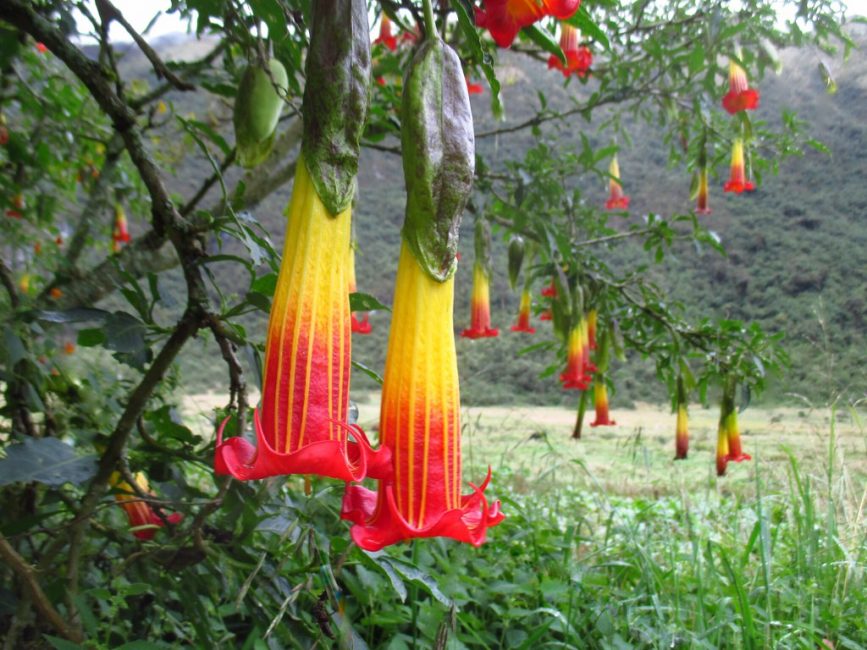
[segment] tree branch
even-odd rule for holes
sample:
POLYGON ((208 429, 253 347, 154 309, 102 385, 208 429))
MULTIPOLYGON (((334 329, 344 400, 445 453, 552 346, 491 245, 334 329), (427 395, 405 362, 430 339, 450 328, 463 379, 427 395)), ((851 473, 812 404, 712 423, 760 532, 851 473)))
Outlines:
POLYGON ((32 600, 35 607, 48 623, 64 638, 79 644, 84 640, 82 632, 69 624, 60 614, 44 593, 36 577, 36 571, 8 542, 1 532, 0 535, 0 556, 13 570, 20 580, 32 600))

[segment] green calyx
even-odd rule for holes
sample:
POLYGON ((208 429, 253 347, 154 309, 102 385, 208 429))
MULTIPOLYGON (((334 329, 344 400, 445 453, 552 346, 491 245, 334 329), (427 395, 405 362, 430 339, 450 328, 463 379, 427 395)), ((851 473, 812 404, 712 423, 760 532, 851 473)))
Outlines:
POLYGON ((362 0, 316 0, 312 5, 311 40, 306 63, 306 82, 302 106, 304 125, 302 152, 312 182, 322 202, 333 216, 350 206, 354 195, 361 138, 368 114, 370 73, 370 45, 366 3, 362 0))
POLYGON ((490 251, 491 245, 491 232, 490 225, 485 218, 479 217, 476 221, 474 233, 474 246, 475 264, 479 265, 484 271, 487 276, 490 277, 491 265, 491 255, 490 251))
POLYGON ((438 38, 429 36, 416 52, 404 84, 401 114, 401 138, 407 201, 403 237, 416 259, 432 278, 443 283, 455 273, 460 217, 471 192, 474 172, 474 139, 472 115, 462 68, 457 54, 438 38))

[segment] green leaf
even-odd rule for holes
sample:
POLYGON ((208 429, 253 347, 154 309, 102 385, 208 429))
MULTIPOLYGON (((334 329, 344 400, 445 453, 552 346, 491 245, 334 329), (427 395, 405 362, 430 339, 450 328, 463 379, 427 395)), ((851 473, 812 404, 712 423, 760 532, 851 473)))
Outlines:
POLYGON ((54 649, 59 650, 81 650, 81 646, 73 642, 57 637, 45 634, 43 634, 43 638, 49 642, 54 649))
POLYGON ((105 344, 106 340, 106 336, 104 330, 97 328, 90 328, 80 330, 77 337, 77 345, 84 347, 93 347, 105 344))
POLYGON ((352 366, 359 370, 378 383, 379 385, 383 385, 383 379, 380 375, 370 368, 361 362, 352 359, 352 366))
POLYGON ((521 33, 529 38, 533 42, 544 50, 557 57, 565 65, 567 62, 566 58, 558 43, 547 30, 540 29, 536 24, 522 28, 521 33))
POLYGON ((585 6, 581 6, 577 12, 570 18, 566 22, 580 29, 583 35, 597 42, 607 50, 611 50, 610 42, 605 34, 592 19, 587 11, 585 6))
POLYGON ((382 310, 391 311, 389 307, 383 304, 374 297, 368 294, 359 292, 350 293, 350 310, 353 312, 360 312, 382 310))
POLYGON ((72 447, 55 438, 27 438, 21 443, 12 445, 6 448, 6 458, 0 461, 0 486, 21 482, 37 482, 58 487, 66 483, 80 484, 90 479, 96 473, 96 457, 92 455, 84 456, 77 455, 72 447))

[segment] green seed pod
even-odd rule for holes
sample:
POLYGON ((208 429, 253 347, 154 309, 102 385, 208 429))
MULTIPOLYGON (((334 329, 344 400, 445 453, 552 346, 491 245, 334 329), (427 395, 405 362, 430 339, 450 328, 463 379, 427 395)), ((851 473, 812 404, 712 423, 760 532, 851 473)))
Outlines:
POLYGON ((525 239, 519 235, 513 235, 510 241, 508 249, 508 268, 509 282, 512 289, 515 291, 522 266, 525 252, 525 239))
POLYGON ((248 168, 254 167, 261 163, 269 154, 273 145, 276 129, 283 103, 281 95, 286 93, 288 88, 288 77, 284 67, 277 59, 271 59, 268 64, 270 73, 256 65, 248 66, 243 75, 236 96, 233 119, 234 123, 238 158, 241 165, 248 168))
POLYGON ((471 192, 474 173, 474 139, 472 114, 463 71, 458 55, 439 38, 429 36, 417 50, 404 84, 401 114, 401 137, 404 173, 407 192, 406 218, 403 229, 403 237, 418 262, 436 280, 444 282, 454 274, 461 215, 471 192))

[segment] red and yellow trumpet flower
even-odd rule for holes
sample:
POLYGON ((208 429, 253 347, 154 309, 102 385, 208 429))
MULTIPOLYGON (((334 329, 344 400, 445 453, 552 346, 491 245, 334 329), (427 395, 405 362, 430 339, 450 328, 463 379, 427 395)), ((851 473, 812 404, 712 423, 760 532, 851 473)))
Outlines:
MULTIPOLYGON (((150 504, 142 499, 131 485, 123 479, 119 472, 114 472, 109 479, 110 485, 116 490, 115 499, 126 512, 133 535, 140 540, 152 540, 158 529, 165 526, 165 521, 176 526, 183 518, 182 513, 173 513, 161 518, 150 504)), ((153 495, 149 488, 146 476, 141 472, 135 475, 136 486, 139 492, 144 494, 153 495)))
POLYGON ((491 327, 489 290, 490 286, 490 226, 485 218, 479 218, 476 223, 474 244, 475 254, 473 273, 473 286, 471 300, 471 326, 462 332, 462 337, 474 339, 498 336, 499 330, 491 327))
POLYGON ((552 54, 548 61, 548 69, 559 69, 565 78, 573 74, 583 78, 589 75, 589 70, 592 63, 592 54, 586 46, 579 45, 580 35, 579 30, 567 23, 561 23, 560 47, 566 58, 566 64, 562 62, 560 58, 552 54))
POLYGON ((362 0, 319 0, 312 4, 311 38, 306 61, 306 85, 303 99, 304 129, 290 204, 284 249, 267 332, 261 411, 254 412, 256 447, 240 436, 223 441, 224 420, 217 433, 215 471, 243 480, 290 474, 314 474, 350 481, 387 471, 388 450, 373 451, 360 427, 347 425, 351 350, 351 321, 348 290, 352 200, 355 192, 359 150, 369 102, 370 58, 356 56, 356 51, 368 52, 367 3, 362 0), (334 49, 333 43, 352 43, 352 47, 334 49))
POLYGON ((477 26, 488 29, 498 47, 509 48, 520 29, 528 26, 547 16, 552 16, 560 20, 564 20, 570 17, 578 10, 581 0, 482 0, 483 8, 475 8, 475 19, 477 26))
POLYGON ((327 210, 312 183, 305 162, 302 158, 297 165, 282 261, 270 317, 266 344, 261 415, 257 409, 254 416, 257 447, 240 436, 223 441, 224 420, 218 431, 215 467, 217 474, 230 474, 241 481, 279 475, 312 473, 344 480, 360 480, 368 472, 368 462, 382 454, 373 451, 361 428, 346 425, 349 394, 351 339, 349 300, 349 257, 351 206, 333 217, 327 210))
POLYGON ((736 138, 733 143, 730 173, 730 179, 724 184, 723 191, 736 193, 751 192, 755 190, 755 184, 746 178, 744 148, 743 138, 736 138))
POLYGON ((488 274, 483 264, 477 260, 474 264, 473 287, 471 302, 471 328, 464 329, 461 334, 462 337, 474 339, 480 338, 495 337, 499 336, 499 329, 491 327, 489 288, 490 282, 488 274))
POLYGON ((675 460, 679 460, 686 459, 688 454, 689 439, 688 426, 688 417, 686 392, 682 376, 678 376, 677 383, 677 387, 676 406, 677 410, 676 429, 676 453, 675 460))
MULTIPOLYGON (((362 314, 361 320, 359 320, 353 311, 351 314, 351 332, 365 335, 371 333, 372 327, 369 321, 369 317, 366 312, 362 314)), ((348 271, 349 275, 349 283, 348 285, 350 294, 355 293, 357 289, 355 269, 355 247, 354 242, 350 246, 349 254, 350 258, 348 271)))
POLYGON ((395 51, 397 48, 397 38, 394 36, 393 31, 392 23, 389 17, 383 12, 380 22, 380 32, 378 37, 373 42, 373 46, 381 44, 391 51, 395 51))
POLYGON ((358 485, 348 486, 343 499, 342 517, 355 523, 351 530, 352 539, 362 548, 373 551, 407 538, 445 536, 478 546, 484 541, 487 528, 503 520, 498 501, 490 506, 483 494, 491 474, 469 495, 461 495, 460 407, 457 362, 452 323, 454 276, 441 283, 425 272, 404 241, 401 248, 384 377, 380 419, 381 446, 391 449, 394 475, 380 482, 377 493, 358 485))
POLYGON ((606 210, 624 210, 628 209, 630 198, 623 193, 622 185, 620 181, 620 171, 618 159, 616 153, 612 158, 609 167, 609 197, 605 204, 606 210))
POLYGON ((706 166, 702 166, 698 171, 698 181, 696 193, 696 206, 695 210, 696 214, 703 215, 711 214, 712 211, 709 206, 709 185, 708 170, 706 166))
POLYGON ((516 324, 511 327, 511 331, 516 332, 535 333, 535 328, 530 325, 531 311, 531 296, 529 287, 525 287, 522 292, 520 300, 518 319, 516 324))
MULTIPOLYGON (((472 114, 458 55, 436 36, 436 28, 428 12, 424 43, 419 46, 407 75, 401 110, 402 150, 407 199, 385 368, 380 417, 381 446, 391 451, 391 473, 380 478, 377 493, 357 485, 346 486, 341 516, 353 522, 351 537, 363 549, 373 551, 406 538, 444 536, 478 546, 485 541, 487 528, 503 520, 498 502, 489 506, 483 492, 491 475, 469 495, 460 494, 461 462, 459 383, 453 324, 454 279, 459 220, 472 188, 475 161, 472 114), (447 166, 443 160, 442 151, 450 151, 447 166)), ((477 250, 476 264, 483 261, 477 250)))
POLYGON ((570 330, 567 343, 567 365, 565 370, 561 373, 560 378, 564 389, 587 390, 592 379, 589 373, 591 366, 588 358, 589 352, 588 348, 589 342, 586 319, 582 317, 570 330))
POLYGON ((743 452, 740 439, 735 401, 736 380, 733 376, 726 379, 721 402, 721 413, 718 430, 718 441, 716 459, 717 476, 724 476, 728 462, 739 462, 751 460, 751 456, 743 452))
POLYGON ((119 252, 123 244, 127 243, 132 239, 128 230, 126 215, 121 205, 117 204, 115 207, 115 215, 112 238, 113 242, 112 248, 115 253, 119 252))
POLYGON ((604 379, 601 375, 597 375, 594 381, 594 394, 595 420, 589 424, 591 427, 616 425, 616 422, 610 418, 609 411, 609 405, 607 393, 607 387, 604 379))
POLYGON ((729 92, 722 98, 722 105, 727 112, 733 115, 741 111, 757 109, 759 104, 759 95, 758 91, 749 87, 746 72, 740 65, 733 60, 729 61, 729 92))

